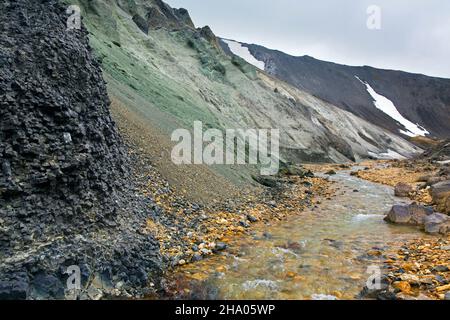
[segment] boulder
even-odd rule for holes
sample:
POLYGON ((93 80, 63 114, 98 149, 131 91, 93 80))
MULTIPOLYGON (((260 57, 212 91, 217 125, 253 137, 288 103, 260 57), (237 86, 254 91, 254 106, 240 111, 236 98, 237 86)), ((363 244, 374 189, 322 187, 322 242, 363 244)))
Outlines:
MULTIPOLYGON (((445 227, 446 223, 449 219, 450 218, 446 215, 439 213, 434 213, 431 215, 427 216, 424 220, 424 224, 425 232, 431 234, 436 234, 440 233, 442 228, 445 227)), ((442 230, 444 232, 447 230, 442 230)))
POLYGON ((432 185, 431 189, 431 193, 433 201, 437 208, 437 210, 443 213, 450 214, 450 180, 446 180, 432 185))
POLYGON ((28 298, 29 294, 29 282, 28 275, 24 272, 18 272, 17 274, 13 274, 9 276, 4 277, 0 282, 0 300, 23 300, 28 298))
POLYGON ((431 186, 440 182, 444 180, 445 180, 445 178, 438 176, 432 176, 427 179, 426 184, 427 186, 431 186))
POLYGON ((414 189, 411 185, 404 183, 398 183, 395 187, 395 196, 400 197, 408 197, 410 193, 414 191, 414 189))
POLYGON ((35 291, 34 296, 44 299, 62 299, 64 296, 64 287, 62 282, 58 278, 53 275, 43 274, 37 274, 33 280, 33 288, 35 291))
POLYGON ((394 205, 384 220, 395 224, 399 224, 424 227, 426 233, 435 234, 447 234, 448 230, 450 230, 450 218, 444 214, 438 213, 434 213, 432 208, 414 203, 408 206, 404 205, 394 205))
POLYGON ((387 221, 396 224, 409 224, 412 218, 412 214, 408 208, 408 206, 400 205, 394 205, 389 212, 385 219, 387 221))
POLYGON ((411 215, 411 218, 410 223, 412 224, 419 225, 423 225, 424 223, 425 218, 433 214, 433 209, 430 207, 428 207, 414 203, 410 205, 409 204, 408 209, 411 215))
POLYGON ((429 181, 427 180, 429 180, 431 176, 429 175, 423 175, 425 176, 421 176, 415 180, 417 181, 415 182, 423 182, 425 183, 429 181))

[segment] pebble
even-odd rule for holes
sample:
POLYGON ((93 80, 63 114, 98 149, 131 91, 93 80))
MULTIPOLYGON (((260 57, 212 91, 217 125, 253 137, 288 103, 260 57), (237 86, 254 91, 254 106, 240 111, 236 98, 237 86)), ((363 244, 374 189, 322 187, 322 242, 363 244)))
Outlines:
POLYGON ((218 242, 216 245, 215 249, 218 251, 222 251, 227 249, 228 246, 226 246, 228 245, 222 242, 218 242))

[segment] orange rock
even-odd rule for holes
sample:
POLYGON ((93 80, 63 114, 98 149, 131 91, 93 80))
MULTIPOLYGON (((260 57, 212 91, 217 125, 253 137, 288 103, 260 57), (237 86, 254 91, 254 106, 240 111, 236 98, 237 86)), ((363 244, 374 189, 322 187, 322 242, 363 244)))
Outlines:
POLYGON ((410 284, 406 281, 398 281, 393 283, 393 287, 399 290, 404 293, 408 294, 411 293, 411 288, 410 284))
POLYGON ((216 268, 216 271, 219 272, 225 272, 226 270, 227 269, 223 266, 220 266, 216 268))
POLYGON ((296 273, 292 272, 287 272, 286 275, 286 277, 290 278, 294 278, 296 275, 296 273))
POLYGON ((450 284, 442 286, 436 288, 436 291, 439 292, 443 292, 450 291, 450 284))

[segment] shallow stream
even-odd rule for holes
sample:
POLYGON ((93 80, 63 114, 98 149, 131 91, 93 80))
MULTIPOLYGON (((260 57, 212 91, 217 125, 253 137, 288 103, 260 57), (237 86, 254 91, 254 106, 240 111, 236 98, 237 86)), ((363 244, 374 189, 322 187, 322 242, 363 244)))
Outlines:
POLYGON ((330 200, 325 200, 316 207, 283 221, 264 226, 255 231, 254 236, 241 238, 230 244, 230 249, 224 254, 180 268, 174 276, 177 289, 184 293, 181 297, 199 299, 354 299, 363 287, 371 274, 367 272, 369 266, 383 266, 384 257, 379 255, 385 247, 394 248, 405 241, 423 235, 420 231, 410 227, 393 226, 383 220, 385 214, 394 204, 406 201, 395 197, 392 188, 370 182, 351 176, 349 171, 342 171, 331 177, 338 189, 337 195, 330 200))

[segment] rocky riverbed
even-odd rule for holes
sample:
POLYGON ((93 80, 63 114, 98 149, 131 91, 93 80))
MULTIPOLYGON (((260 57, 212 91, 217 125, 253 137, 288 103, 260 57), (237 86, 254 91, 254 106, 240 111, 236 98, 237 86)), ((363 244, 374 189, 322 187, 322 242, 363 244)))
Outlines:
POLYGON ((415 300, 450 300, 450 237, 435 237, 423 239, 414 239, 403 244, 400 248, 394 250, 391 248, 378 254, 385 256, 384 266, 385 274, 382 290, 374 291, 364 289, 365 297, 384 299, 415 300))
MULTIPOLYGON (((170 294, 176 298, 275 299, 338 299, 379 298, 404 299, 404 292, 392 286, 391 295, 361 291, 368 279, 367 268, 371 266, 379 267, 382 273, 394 277, 389 281, 390 286, 397 282, 398 271, 388 268, 388 252, 396 252, 402 250, 406 243, 414 243, 414 239, 425 239, 422 241, 438 241, 435 237, 426 235, 418 229, 405 226, 398 226, 386 223, 384 219, 392 205, 401 203, 408 204, 407 200, 395 197, 393 188, 365 181, 350 175, 351 171, 347 169, 329 173, 329 179, 334 182, 335 196, 317 199, 314 207, 297 211, 284 221, 272 222, 257 226, 250 232, 250 236, 242 236, 230 242, 228 250, 208 259, 179 267, 172 277, 170 294)), ((445 255, 431 247, 434 260, 430 259, 428 266, 445 264, 445 255)), ((439 295, 424 295, 423 286, 409 292, 411 298, 443 298, 439 295)), ((441 282, 445 287, 446 275, 439 271, 441 282)), ((418 253, 415 258, 410 254, 411 261, 420 258, 418 253)), ((444 292, 446 287, 435 289, 444 292)), ((406 257, 399 256, 397 262, 406 257)))

